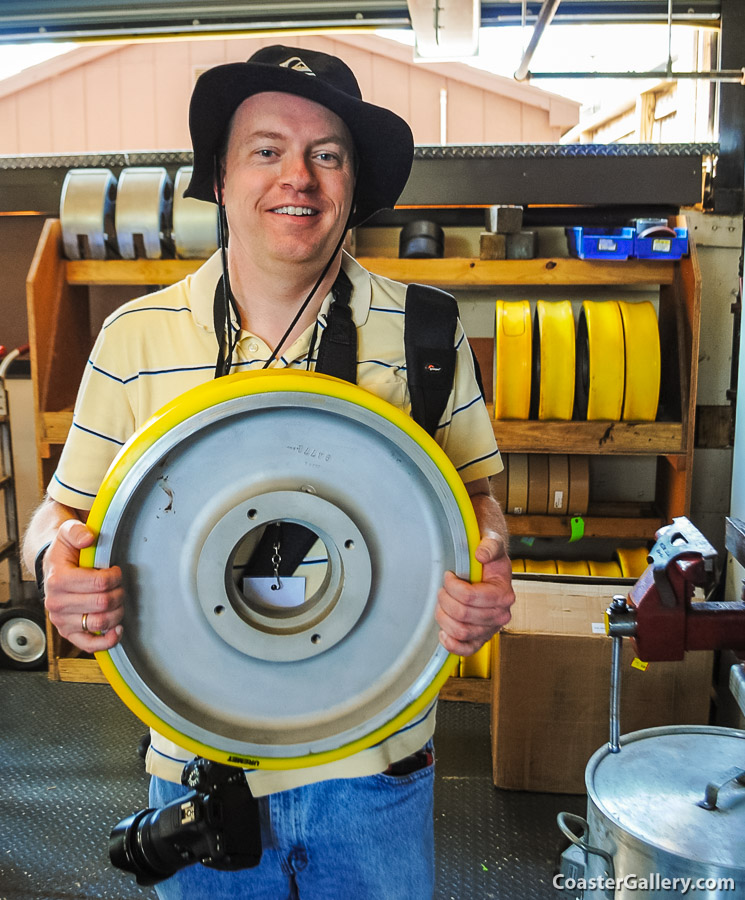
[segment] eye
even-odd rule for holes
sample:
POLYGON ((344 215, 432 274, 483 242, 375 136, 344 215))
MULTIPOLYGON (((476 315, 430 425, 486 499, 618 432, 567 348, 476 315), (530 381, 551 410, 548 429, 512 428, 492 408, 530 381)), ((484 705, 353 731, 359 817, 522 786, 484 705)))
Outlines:
POLYGON ((317 152, 315 158, 320 162, 326 165, 332 165, 336 166, 341 164, 341 159, 340 154, 327 150, 317 152))
POLYGON ((263 159, 271 159, 277 155, 276 151, 270 148, 260 148, 254 152, 257 156, 263 159))

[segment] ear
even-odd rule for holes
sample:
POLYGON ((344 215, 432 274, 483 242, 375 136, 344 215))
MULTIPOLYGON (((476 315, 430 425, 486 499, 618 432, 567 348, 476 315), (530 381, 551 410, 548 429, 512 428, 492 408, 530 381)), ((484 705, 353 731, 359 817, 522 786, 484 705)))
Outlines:
POLYGON ((217 155, 215 155, 213 165, 213 192, 218 206, 223 206, 223 198, 225 182, 225 168, 224 161, 217 155))

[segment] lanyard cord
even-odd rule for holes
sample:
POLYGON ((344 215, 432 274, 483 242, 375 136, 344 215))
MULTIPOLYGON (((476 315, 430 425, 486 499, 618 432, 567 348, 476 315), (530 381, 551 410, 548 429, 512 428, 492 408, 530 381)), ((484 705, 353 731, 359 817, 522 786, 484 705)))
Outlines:
MULTIPOLYGON (((214 378, 230 374, 234 352, 238 342, 240 333, 240 313, 230 286, 226 250, 227 245, 226 232, 225 211, 223 203, 221 180, 217 160, 215 160, 216 183, 218 198, 218 231, 221 255, 222 273, 222 289, 221 294, 222 310, 215 309, 214 320, 218 349, 214 378), (225 352, 224 340, 227 334, 227 352, 225 352)), ((215 297, 215 304, 217 304, 219 291, 219 285, 215 297)))
MULTIPOLYGON (((274 360, 278 358, 279 352, 313 297, 321 283, 326 276, 343 243, 347 229, 345 226, 333 252, 318 278, 312 289, 303 302, 280 340, 275 347, 270 356, 262 368, 265 369, 269 367, 274 360)), ((313 339, 314 344, 316 332, 314 329, 313 339)))

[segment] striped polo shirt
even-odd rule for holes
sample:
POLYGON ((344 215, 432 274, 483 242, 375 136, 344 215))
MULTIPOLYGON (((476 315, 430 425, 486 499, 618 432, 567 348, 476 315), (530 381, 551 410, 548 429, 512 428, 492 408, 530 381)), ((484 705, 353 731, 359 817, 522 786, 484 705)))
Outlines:
MULTIPOLYGON (((88 511, 108 469, 121 447, 155 412, 178 395, 213 378, 217 351, 213 320, 213 298, 222 267, 218 251, 194 274, 167 288, 125 304, 106 319, 89 358, 80 387, 71 428, 56 471, 48 487, 48 495, 61 504, 88 511)), ((358 336, 357 385, 410 413, 403 337, 405 285, 371 274, 345 253, 342 264, 353 286, 350 305, 358 336)), ((434 436, 466 483, 501 471, 502 465, 491 424, 475 378, 471 353, 459 322, 456 332, 457 357, 454 386, 434 436)), ((434 703, 413 722, 377 746, 327 765, 280 772, 258 771, 249 773, 252 789, 257 796, 327 778, 371 774, 384 770, 390 763, 419 749, 434 733, 434 703)), ((147 768, 149 772, 179 783, 182 765, 194 755, 154 733, 147 768)), ((243 329, 233 359, 232 372, 261 370, 271 355, 271 348, 259 337, 243 329)), ((315 357, 308 361, 313 326, 307 329, 272 366, 313 370, 315 357)), ((317 318, 319 332, 326 327, 331 293, 324 300, 317 318)))

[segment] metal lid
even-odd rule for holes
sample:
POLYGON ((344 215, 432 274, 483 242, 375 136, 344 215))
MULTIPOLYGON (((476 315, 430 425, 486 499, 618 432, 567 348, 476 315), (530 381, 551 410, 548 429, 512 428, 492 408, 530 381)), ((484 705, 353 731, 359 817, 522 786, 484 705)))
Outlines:
POLYGON ((737 868, 745 868, 745 787, 732 779, 738 767, 745 770, 745 731, 705 726, 674 726, 644 730, 625 735, 621 740, 621 753, 611 753, 607 746, 597 751, 589 761, 586 773, 588 795, 597 808, 622 829, 637 838, 661 850, 694 862, 710 863, 737 868), (708 785, 720 785, 715 810, 702 807, 708 785))

